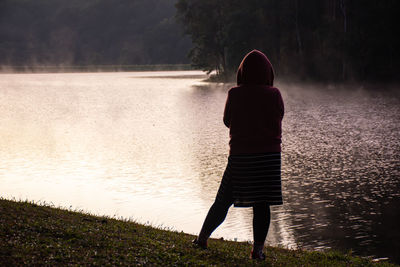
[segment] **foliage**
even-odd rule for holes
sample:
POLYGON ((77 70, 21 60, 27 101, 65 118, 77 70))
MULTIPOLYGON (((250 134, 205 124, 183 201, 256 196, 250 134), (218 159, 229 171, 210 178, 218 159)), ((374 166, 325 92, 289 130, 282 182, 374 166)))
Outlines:
POLYGON ((204 250, 193 247, 190 242, 194 237, 187 234, 158 229, 128 221, 105 217, 99 217, 77 212, 68 211, 48 206, 43 206, 27 202, 17 202, 0 199, 0 266, 75 265, 93 265, 106 266, 125 265, 168 266, 172 265, 209 266, 213 265, 224 266, 248 266, 252 265, 275 266, 396 266, 387 262, 377 263, 367 259, 331 251, 326 253, 270 247, 266 248, 267 258, 266 262, 256 262, 249 259, 251 246, 245 242, 237 242, 218 240, 210 240, 208 249, 204 250))
POLYGON ((271 60, 278 74, 333 81, 354 79, 361 80, 397 80, 400 59, 398 49, 399 43, 396 30, 397 18, 400 2, 393 0, 378 1, 368 0, 361 1, 337 0, 250 0, 246 1, 234 0, 178 0, 176 4, 178 20, 183 24, 186 34, 190 35, 193 45, 190 56, 195 65, 209 71, 215 70, 224 75, 234 72, 243 56, 252 49, 264 51, 271 60))
POLYGON ((181 26, 177 24, 174 18, 175 13, 174 0, 81 0, 1 0, 0 5, 0 65, 20 65, 24 66, 47 65, 128 65, 189 63, 186 55, 191 45, 189 38, 183 36, 181 26))

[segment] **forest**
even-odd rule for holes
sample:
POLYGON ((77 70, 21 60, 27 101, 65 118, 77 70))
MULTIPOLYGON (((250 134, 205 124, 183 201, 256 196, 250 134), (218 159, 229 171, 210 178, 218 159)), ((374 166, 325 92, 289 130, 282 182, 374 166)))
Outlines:
POLYGON ((283 76, 293 76, 306 79, 331 81, 364 80, 381 81, 398 80, 399 61, 398 14, 400 2, 395 0, 308 0, 304 1, 296 0, 178 0, 176 5, 178 19, 185 28, 185 33, 192 37, 193 46, 190 52, 190 57, 194 65, 208 71, 216 70, 218 74, 224 76, 233 74, 243 56, 250 50, 256 48, 267 54, 275 68, 277 74, 283 76))
POLYGON ((130 65, 159 64, 173 64, 190 63, 187 54, 191 46, 191 40, 183 35, 182 27, 177 24, 175 17, 176 10, 174 6, 176 0, 32 0, 0 0, 0 65, 57 65, 130 65))
POLYGON ((38 66, 43 65, 62 66, 178 64, 191 63, 194 67, 210 72, 215 71, 222 78, 232 77, 243 56, 252 49, 258 49, 267 54, 275 68, 277 76, 294 77, 316 80, 337 81, 356 80, 389 81, 398 80, 399 60, 399 46, 397 24, 400 2, 394 0, 252 0, 56 0, 0 0, 0 66, 38 66))

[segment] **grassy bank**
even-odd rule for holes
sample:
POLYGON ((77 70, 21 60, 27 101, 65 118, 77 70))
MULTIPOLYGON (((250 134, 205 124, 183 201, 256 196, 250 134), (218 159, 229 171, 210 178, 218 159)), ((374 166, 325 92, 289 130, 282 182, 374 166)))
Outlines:
POLYGON ((191 245, 192 236, 187 234, 157 229, 131 222, 104 217, 99 217, 77 212, 73 212, 47 206, 41 206, 26 202, 17 202, 0 199, 0 266, 31 265, 137 265, 202 265, 239 266, 254 265, 277 266, 396 266, 385 262, 377 263, 372 261, 335 252, 328 252, 324 253, 299 250, 290 250, 273 247, 266 248, 267 258, 266 262, 256 262, 248 259, 251 247, 248 243, 217 240, 209 240, 209 249, 205 250, 196 248, 191 245))

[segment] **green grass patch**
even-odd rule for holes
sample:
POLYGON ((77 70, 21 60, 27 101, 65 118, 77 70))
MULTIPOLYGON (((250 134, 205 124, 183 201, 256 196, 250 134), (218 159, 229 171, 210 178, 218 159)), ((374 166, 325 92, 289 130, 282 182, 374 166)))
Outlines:
POLYGON ((19 202, 0 199, 0 266, 41 265, 98 265, 102 266, 117 265, 145 265, 168 266, 172 265, 209 266, 345 266, 397 266, 386 262, 374 262, 369 259, 362 258, 331 251, 325 252, 317 252, 301 250, 291 250, 274 247, 266 247, 267 260, 263 262, 249 260, 251 245, 246 242, 237 242, 211 239, 207 251, 192 246, 191 241, 195 236, 179 232, 158 229, 129 221, 106 217, 95 216, 80 212, 70 211, 44 205, 40 205, 30 202, 19 202))

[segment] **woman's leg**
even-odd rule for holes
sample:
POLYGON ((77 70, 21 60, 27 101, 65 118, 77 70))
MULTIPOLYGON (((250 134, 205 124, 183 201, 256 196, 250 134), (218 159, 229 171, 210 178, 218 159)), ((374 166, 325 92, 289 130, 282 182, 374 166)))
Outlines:
POLYGON ((221 202, 216 200, 211 207, 206 217, 201 230, 198 238, 200 242, 201 242, 205 243, 212 233, 225 219, 230 206, 232 205, 232 203, 226 202, 221 202))
POLYGON ((233 204, 232 189, 231 180, 230 182, 228 166, 224 173, 217 195, 215 200, 208 213, 206 217, 199 235, 198 239, 200 243, 205 244, 207 240, 215 229, 225 220, 229 207, 233 204))
POLYGON ((270 208, 268 204, 266 203, 258 203, 253 206, 253 232, 254 242, 253 253, 262 253, 262 250, 264 247, 265 240, 269 229, 271 215, 270 214, 270 208))

